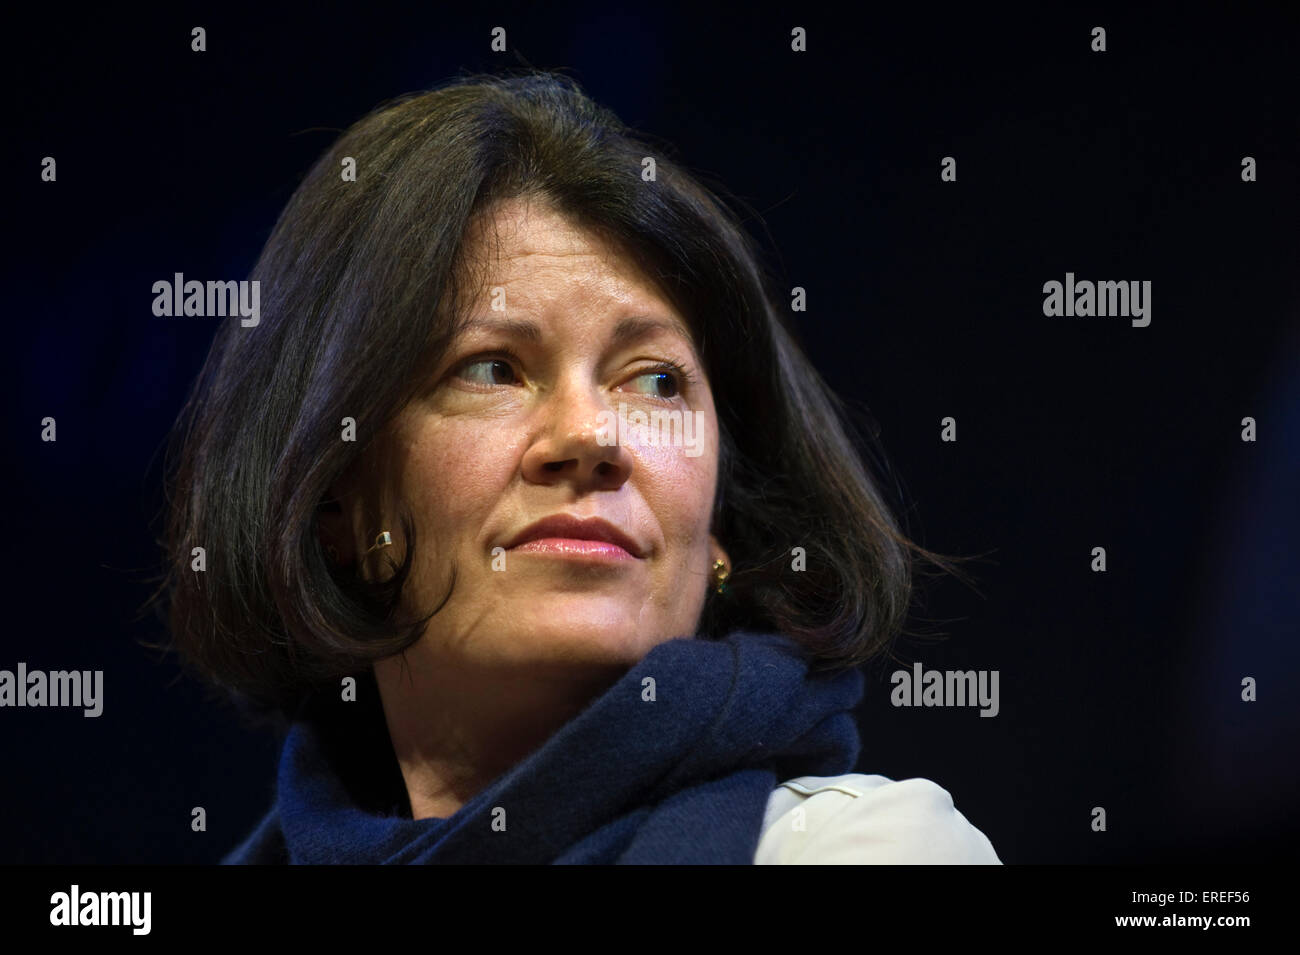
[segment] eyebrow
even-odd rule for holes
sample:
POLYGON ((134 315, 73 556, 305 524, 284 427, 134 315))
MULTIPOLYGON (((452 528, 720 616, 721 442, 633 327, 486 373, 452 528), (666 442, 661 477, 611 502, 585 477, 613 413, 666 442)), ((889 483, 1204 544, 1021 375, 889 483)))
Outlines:
POLYGON ((526 320, 504 319, 475 319, 464 322, 459 328, 459 332, 486 331, 497 332, 510 337, 521 339, 534 343, 540 343, 542 339, 541 329, 536 323, 526 320))
MULTIPOLYGON (((694 344, 686 330, 679 323, 643 316, 631 316, 620 319, 616 324, 611 337, 613 345, 622 345, 648 337, 658 332, 665 332, 684 338, 694 352, 694 344)), ((492 331, 536 344, 542 343, 543 334, 539 325, 530 320, 512 319, 473 319, 462 325, 462 331, 492 331)))

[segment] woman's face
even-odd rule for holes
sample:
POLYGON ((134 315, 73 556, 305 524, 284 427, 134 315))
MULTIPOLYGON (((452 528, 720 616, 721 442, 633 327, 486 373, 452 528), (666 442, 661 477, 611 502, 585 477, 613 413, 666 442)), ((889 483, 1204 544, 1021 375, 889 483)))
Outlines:
MULTIPOLYGON (((661 641, 694 634, 717 559, 727 557, 708 532, 717 478, 718 443, 713 397, 684 319, 630 259, 538 200, 501 202, 465 239, 486 277, 470 310, 472 321, 433 370, 426 389, 396 419, 385 451, 392 494, 412 512, 419 534, 416 561, 404 597, 410 608, 429 612, 446 596, 453 561, 458 571, 451 599, 431 620, 422 641, 443 667, 471 670, 548 664, 631 665, 661 641), (557 518, 586 522, 583 527, 557 525, 528 532, 538 521, 557 518), (679 412, 675 431, 655 412, 679 412), (659 433, 629 426, 659 420, 659 433)), ((403 543, 394 509, 365 491, 352 500, 350 542, 370 578, 380 574, 380 552, 364 555, 379 530, 392 530, 394 543, 388 554, 401 558, 403 543)))

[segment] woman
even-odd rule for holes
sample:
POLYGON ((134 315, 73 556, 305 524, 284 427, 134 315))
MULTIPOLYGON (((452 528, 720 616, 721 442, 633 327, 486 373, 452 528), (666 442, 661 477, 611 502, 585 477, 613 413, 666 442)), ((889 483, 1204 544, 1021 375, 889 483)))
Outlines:
POLYGON ((257 326, 224 322, 178 428, 170 526, 172 634, 183 657, 245 707, 287 729, 273 809, 226 863, 559 862, 998 862, 991 846, 933 782, 852 774, 860 746, 852 713, 863 692, 859 665, 883 651, 902 626, 910 591, 911 544, 896 529, 827 391, 787 332, 751 245, 728 211, 682 169, 559 76, 473 77, 387 105, 354 125, 315 165, 282 214, 254 271, 263 302, 257 326))

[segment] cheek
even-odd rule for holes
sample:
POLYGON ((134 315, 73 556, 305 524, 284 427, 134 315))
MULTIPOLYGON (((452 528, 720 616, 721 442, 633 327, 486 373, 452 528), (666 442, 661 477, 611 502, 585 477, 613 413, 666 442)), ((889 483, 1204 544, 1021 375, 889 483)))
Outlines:
POLYGON ((641 448, 637 463, 641 478, 638 483, 649 507, 658 520, 671 555, 675 561, 690 562, 702 547, 707 551, 716 481, 716 457, 708 453, 695 457, 684 455, 682 448, 641 448))
POLYGON ((521 439, 518 428, 453 418, 427 421, 406 429, 406 458, 402 467, 402 497, 416 518, 422 541, 428 541, 441 552, 463 546, 479 529, 506 492, 518 466, 521 439))
POLYGON ((711 556, 710 532, 716 475, 716 459, 708 454, 689 458, 678 448, 648 448, 640 462, 643 480, 641 486, 647 505, 658 521, 663 535, 664 552, 656 563, 649 592, 646 596, 644 613, 655 613, 656 624, 647 627, 646 633, 677 634, 694 633, 708 585, 708 569, 711 556))

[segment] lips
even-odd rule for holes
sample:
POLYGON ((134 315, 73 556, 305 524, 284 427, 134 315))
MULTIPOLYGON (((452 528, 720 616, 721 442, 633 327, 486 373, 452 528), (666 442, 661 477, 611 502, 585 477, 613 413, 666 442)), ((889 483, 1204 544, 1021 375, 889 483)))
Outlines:
POLYGON ((507 544, 507 550, 532 541, 547 539, 563 539, 595 541, 614 545, 623 549, 634 557, 640 558, 644 556, 644 550, 627 534, 611 523, 601 518, 578 518, 568 515, 553 515, 528 526, 507 544))

